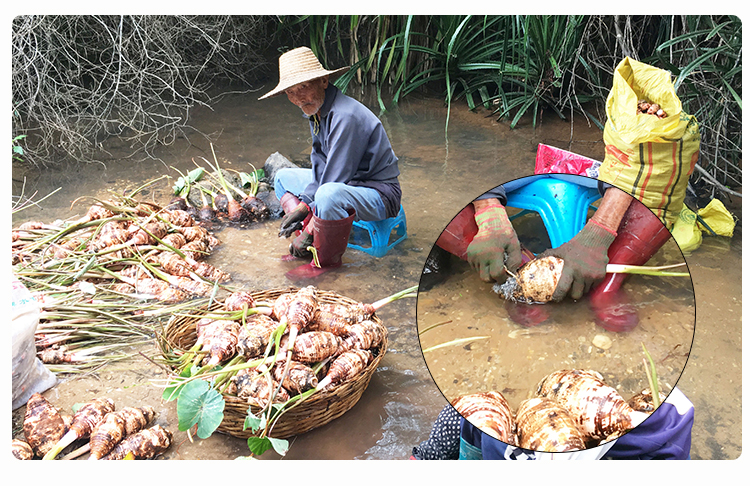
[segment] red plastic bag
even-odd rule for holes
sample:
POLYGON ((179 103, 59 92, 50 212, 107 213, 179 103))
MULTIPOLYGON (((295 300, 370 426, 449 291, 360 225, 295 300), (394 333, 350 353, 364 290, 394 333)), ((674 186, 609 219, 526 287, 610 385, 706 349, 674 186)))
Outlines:
POLYGON ((601 162, 568 151, 542 144, 538 145, 535 168, 535 174, 548 174, 552 173, 561 174, 572 174, 584 176, 592 178, 597 178, 598 174, 598 169, 601 164, 601 162))

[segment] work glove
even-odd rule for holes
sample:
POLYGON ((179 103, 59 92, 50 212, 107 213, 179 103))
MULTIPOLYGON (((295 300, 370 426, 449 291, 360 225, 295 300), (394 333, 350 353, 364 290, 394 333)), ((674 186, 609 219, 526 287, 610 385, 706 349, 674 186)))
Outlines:
POLYGON ((568 295, 573 299, 577 300, 587 293, 595 282, 605 277, 606 273, 606 267, 609 261, 607 253, 609 247, 617 235, 594 220, 589 220, 582 230, 570 240, 557 248, 545 251, 538 257, 553 256, 560 258, 564 261, 563 269, 557 286, 552 296, 553 300, 560 301, 568 295))
POLYGON ((279 233, 279 237, 283 237, 287 238, 292 235, 295 231, 302 230, 304 226, 304 222, 310 213, 310 208, 305 202, 300 202, 292 211, 285 215, 281 222, 279 233))
POLYGON ((312 220, 311 220, 298 236, 296 236, 290 245, 289 252, 294 256, 300 258, 305 258, 311 255, 311 253, 308 249, 308 247, 313 245, 314 237, 314 228, 312 220))
POLYGON ((483 207, 475 212, 475 220, 479 230, 467 248, 467 260, 474 269, 479 271, 480 279, 486 282, 495 281, 502 284, 508 276, 505 271, 506 266, 513 273, 522 265, 522 257, 520 243, 504 208, 498 201, 483 207))

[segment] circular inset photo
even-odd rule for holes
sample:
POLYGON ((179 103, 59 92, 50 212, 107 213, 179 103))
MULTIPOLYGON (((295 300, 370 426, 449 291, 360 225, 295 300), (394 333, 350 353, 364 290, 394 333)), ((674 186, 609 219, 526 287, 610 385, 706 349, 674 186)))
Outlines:
POLYGON ((418 333, 424 359, 438 388, 470 427, 468 432, 462 427, 462 451, 479 447, 479 431, 513 448, 544 452, 561 452, 630 447, 626 442, 656 440, 646 435, 663 433, 659 421, 651 419, 648 427, 635 428, 658 410, 661 403, 685 397, 675 387, 688 359, 695 329, 695 294, 685 258, 664 223, 650 209, 624 191, 583 176, 547 174, 514 180, 480 195, 457 213, 434 244, 421 275, 417 304, 418 333))

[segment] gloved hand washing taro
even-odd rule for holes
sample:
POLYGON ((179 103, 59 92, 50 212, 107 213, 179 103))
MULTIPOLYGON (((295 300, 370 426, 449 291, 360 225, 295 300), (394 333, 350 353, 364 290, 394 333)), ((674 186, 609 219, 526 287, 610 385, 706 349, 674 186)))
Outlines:
POLYGON ((599 208, 594 215, 574 237, 557 248, 547 250, 537 258, 524 265, 504 286, 493 289, 508 300, 526 303, 543 303, 562 300, 569 295, 572 299, 577 300, 590 290, 593 284, 607 275, 608 249, 616 237, 619 225, 633 198, 619 189, 611 188, 606 190, 599 208))
POLYGON ((567 295, 576 300, 581 298, 591 287, 593 283, 606 275, 607 260, 607 249, 617 234, 591 219, 575 237, 558 248, 545 251, 537 258, 525 264, 502 285, 497 285, 492 289, 508 300, 525 303, 543 303, 562 300, 567 295))
MULTIPOLYGON (((507 300, 530 304, 563 300, 567 295, 576 300, 580 299, 592 289, 597 282, 603 279, 609 274, 637 274, 657 276, 690 277, 689 272, 673 272, 668 270, 685 265, 684 262, 670 265, 654 266, 609 263, 608 249, 617 238, 617 233, 612 230, 613 224, 603 224, 598 220, 593 219, 588 221, 582 230, 570 240, 557 248, 545 251, 536 258, 529 261, 514 273, 506 267, 506 271, 511 275, 504 284, 494 284, 493 290, 507 300)), ((618 225, 622 218, 618 210, 616 220, 618 225)), ((647 258, 643 258, 639 263, 644 263, 647 258)))

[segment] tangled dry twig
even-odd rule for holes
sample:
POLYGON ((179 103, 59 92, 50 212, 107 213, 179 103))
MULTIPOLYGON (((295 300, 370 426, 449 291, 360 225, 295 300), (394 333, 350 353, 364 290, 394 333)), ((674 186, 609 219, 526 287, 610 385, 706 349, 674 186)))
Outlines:
POLYGON ((18 16, 13 21, 12 64, 13 112, 14 134, 25 134, 25 160, 35 165, 54 165, 56 159, 68 157, 78 160, 91 160, 106 138, 116 136, 130 144, 133 153, 146 149, 147 154, 158 144, 171 144, 187 125, 189 113, 194 107, 210 103, 209 89, 214 88, 217 80, 249 82, 267 67, 261 55, 267 19, 259 17, 215 16, 18 16))

